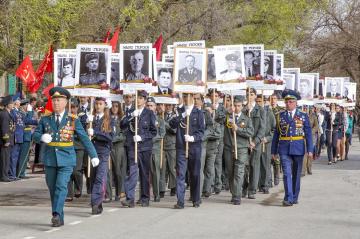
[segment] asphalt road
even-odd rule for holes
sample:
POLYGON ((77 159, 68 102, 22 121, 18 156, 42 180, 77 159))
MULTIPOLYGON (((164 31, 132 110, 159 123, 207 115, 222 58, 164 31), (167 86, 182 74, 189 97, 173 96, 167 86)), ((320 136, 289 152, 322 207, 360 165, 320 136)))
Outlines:
POLYGON ((171 208, 176 202, 176 197, 170 197, 168 191, 164 200, 159 203, 151 203, 149 208, 137 207, 133 209, 121 208, 119 201, 106 204, 103 214, 98 216, 92 216, 89 204, 90 199, 87 195, 65 205, 65 226, 60 228, 50 228, 51 211, 49 198, 43 174, 32 174, 30 179, 9 183, 0 183, 0 237, 5 239, 20 238, 32 239, 37 238, 145 238, 248 238, 284 238, 301 239, 312 238, 341 239, 360 238, 360 143, 356 136, 350 150, 350 160, 329 166, 324 156, 314 162, 313 175, 305 176, 302 180, 302 188, 298 205, 286 208, 281 206, 283 195, 283 185, 272 188, 269 195, 257 194, 256 200, 244 199, 241 206, 234 206, 229 203, 231 198, 229 192, 223 192, 219 195, 204 199, 200 208, 194 209, 189 202, 184 210, 175 210, 171 208))

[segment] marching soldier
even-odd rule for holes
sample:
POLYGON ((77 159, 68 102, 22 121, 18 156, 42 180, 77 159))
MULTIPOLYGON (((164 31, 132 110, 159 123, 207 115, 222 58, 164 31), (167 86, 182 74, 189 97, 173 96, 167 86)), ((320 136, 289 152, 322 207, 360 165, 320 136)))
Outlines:
POLYGON ((2 102, 1 102, 4 108, 0 113, 0 181, 5 182, 9 182, 11 181, 8 176, 9 167, 11 163, 9 162, 10 158, 11 149, 14 144, 14 137, 15 125, 10 112, 13 107, 13 102, 12 97, 13 96, 10 95, 3 97, 2 102))
POLYGON ((264 108, 266 125, 265 130, 265 135, 261 142, 261 152, 260 171, 259 190, 266 194, 269 194, 269 189, 271 185, 271 144, 273 137, 274 132, 276 123, 275 121, 275 117, 272 111, 269 106, 265 106, 262 95, 258 95, 256 101, 259 105, 264 108))
MULTIPOLYGON (((254 129, 254 133, 250 141, 250 149, 251 151, 248 171, 249 175, 249 181, 245 183, 244 192, 245 194, 247 190, 249 200, 250 199, 255 199, 255 195, 258 188, 258 184, 260 176, 260 158, 262 150, 261 145, 262 145, 262 141, 265 135, 266 120, 265 119, 265 113, 263 108, 256 104, 255 100, 256 96, 256 90, 253 88, 249 88, 249 101, 246 108, 243 112, 251 118, 254 129)), ((242 196, 245 197, 246 194, 242 196)))
MULTIPOLYGON (((319 129, 318 119, 317 118, 316 114, 313 110, 313 108, 310 108, 310 111, 308 115, 310 123, 310 125, 312 133, 312 141, 314 145, 313 149, 314 149, 313 155, 315 155, 315 144, 317 141, 317 137, 319 129)), ((302 176, 305 176, 307 172, 307 174, 312 175, 312 163, 313 159, 306 156, 305 156, 303 161, 302 176)))
POLYGON ((78 135, 88 153, 92 157, 91 162, 94 167, 98 165, 99 161, 94 147, 76 115, 69 114, 65 109, 71 94, 65 89, 60 87, 54 87, 49 92, 52 99, 53 114, 42 117, 34 133, 33 138, 36 143, 44 142, 46 144, 44 149, 46 156, 44 159, 46 182, 50 193, 52 208, 52 227, 58 227, 64 225, 64 211, 63 213, 64 204, 67 193, 67 185, 76 163, 76 156, 74 148, 73 137, 75 133, 78 135))
POLYGON ((300 190, 300 181, 304 155, 307 153, 307 156, 312 158, 313 146, 310 123, 308 115, 296 109, 297 101, 301 99, 300 95, 296 91, 290 90, 285 90, 282 94, 282 96, 285 100, 286 110, 277 115, 276 120, 276 128, 273 139, 271 152, 273 158, 277 154, 279 155, 283 171, 283 178, 285 193, 283 202, 283 206, 291 206, 298 203, 298 198, 300 190))
POLYGON ((176 129, 171 128, 169 124, 170 120, 177 115, 174 112, 174 105, 166 104, 165 107, 165 125, 166 133, 164 137, 164 152, 163 163, 161 171, 160 182, 160 198, 164 198, 166 187, 166 179, 168 176, 168 187, 170 190, 170 196, 176 196, 176 149, 175 145, 176 139, 176 129))
POLYGON ((228 107, 228 112, 226 118, 226 125, 224 131, 224 152, 225 166, 229 176, 229 186, 232 197, 231 202, 235 205, 241 205, 242 190, 244 177, 245 167, 249 159, 248 150, 249 140, 252 136, 254 132, 251 119, 244 113, 242 112, 243 104, 243 100, 240 96, 234 98, 234 106, 228 107), (235 147, 237 147, 237 159, 235 156, 235 147), (234 132, 236 132, 236 146, 235 143, 234 136, 234 132), (232 116, 232 112, 234 112, 235 120, 232 116))
POLYGON ((201 110, 194 106, 192 95, 188 96, 188 94, 183 94, 183 98, 184 106, 178 109, 177 116, 171 119, 170 126, 177 129, 176 138, 176 145, 177 151, 176 155, 177 161, 177 179, 176 177, 177 184, 176 186, 177 202, 174 206, 175 209, 184 209, 185 187, 185 181, 186 171, 189 170, 190 182, 190 193, 193 204, 193 207, 198 208, 200 205, 200 175, 201 145, 202 139, 205 129, 205 122, 203 113, 201 110), (189 134, 186 133, 186 127, 187 117, 189 117, 189 134), (186 143, 188 143, 188 159, 186 159, 186 143))
POLYGON ((160 202, 160 164, 161 158, 160 160, 161 148, 161 139, 164 137, 165 133, 165 125, 164 121, 159 114, 161 114, 161 112, 157 110, 157 106, 153 97, 149 97, 147 100, 147 108, 153 112, 156 117, 155 125, 156 125, 157 132, 156 136, 152 139, 153 143, 151 162, 150 168, 151 172, 152 185, 153 189, 154 202, 160 202))
POLYGON ((148 207, 150 198, 150 184, 149 180, 150 174, 151 153, 153 145, 152 139, 156 136, 157 132, 156 126, 155 124, 156 118, 154 113, 145 107, 147 95, 146 91, 139 91, 137 102, 138 109, 132 109, 122 120, 120 125, 123 130, 126 130, 126 150, 128 161, 128 174, 125 180, 125 186, 126 200, 121 202, 123 206, 133 208, 135 205, 135 189, 137 184, 138 176, 140 176, 140 191, 141 193, 139 201, 143 207, 148 207), (135 142, 138 146, 137 157, 137 164, 135 161, 135 142), (137 135, 136 135, 134 126, 136 117, 138 121, 137 135))

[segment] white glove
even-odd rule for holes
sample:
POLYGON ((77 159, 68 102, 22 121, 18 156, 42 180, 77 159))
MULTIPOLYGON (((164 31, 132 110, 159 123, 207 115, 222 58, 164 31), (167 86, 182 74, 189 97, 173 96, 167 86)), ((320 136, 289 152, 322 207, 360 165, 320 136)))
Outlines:
POLYGON ((92 137, 94 134, 94 130, 91 128, 87 129, 87 131, 88 135, 92 137))
POLYGON ((138 117, 139 115, 139 110, 134 110, 131 114, 132 117, 138 117))
POLYGON ((138 142, 142 141, 142 140, 141 136, 137 135, 134 135, 133 138, 134 142, 138 142))
POLYGON ((93 122, 94 116, 92 114, 88 114, 87 117, 87 123, 92 122, 93 122))
POLYGON ((50 134, 46 133, 41 136, 41 141, 47 144, 51 142, 52 140, 52 136, 50 134))
POLYGON ((186 112, 183 112, 182 114, 182 118, 186 118, 186 112))
POLYGON ((186 109, 186 116, 190 116, 192 109, 186 109))
POLYGON ((93 167, 97 167, 99 164, 99 158, 92 158, 91 161, 91 163, 93 167))
POLYGON ((186 143, 187 142, 194 142, 195 138, 194 140, 194 136, 186 135, 184 135, 186 143))
POLYGON ((29 104, 27 106, 27 110, 28 112, 33 110, 32 106, 29 104))

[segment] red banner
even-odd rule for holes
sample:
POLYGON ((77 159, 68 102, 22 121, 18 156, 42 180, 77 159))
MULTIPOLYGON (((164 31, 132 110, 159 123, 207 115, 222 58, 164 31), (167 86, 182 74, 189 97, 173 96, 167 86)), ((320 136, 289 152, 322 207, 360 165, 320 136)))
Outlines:
POLYGON ((16 71, 15 75, 21 79, 27 87, 30 85, 34 84, 37 80, 36 81, 36 76, 33 68, 32 63, 29 56, 26 56, 25 58, 16 71))
POLYGON ((153 48, 156 48, 156 59, 157 61, 161 61, 161 53, 162 51, 163 37, 161 33, 160 35, 156 41, 153 46, 153 48))

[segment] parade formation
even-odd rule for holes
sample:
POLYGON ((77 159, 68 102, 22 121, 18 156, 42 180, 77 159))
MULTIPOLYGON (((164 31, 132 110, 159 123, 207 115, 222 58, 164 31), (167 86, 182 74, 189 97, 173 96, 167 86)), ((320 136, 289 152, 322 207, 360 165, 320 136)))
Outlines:
MULTIPOLYGON (((318 73, 304 73, 298 68, 284 68, 284 55, 265 49, 263 44, 241 45, 223 45, 207 49, 204 41, 174 42, 161 62, 161 44, 136 43, 119 45, 120 53, 115 53, 117 47, 109 44, 80 44, 74 49, 58 49, 48 63, 54 67, 53 83, 44 94, 48 96, 45 103, 40 99, 23 95, 8 95, 1 98, 0 126, 0 182, 10 182, 26 178, 26 172, 31 148, 35 147, 37 163, 44 164, 46 182, 51 200, 51 225, 56 228, 64 225, 64 209, 65 201, 70 204, 85 193, 91 195, 91 213, 95 215, 102 214, 106 202, 117 201, 122 207, 133 208, 137 206, 148 207, 159 202, 165 197, 177 197, 177 202, 172 208, 182 210, 189 201, 194 208, 200 207, 208 199, 225 191, 230 191, 229 204, 238 205, 245 203, 244 198, 254 200, 260 193, 269 194, 272 187, 278 186, 282 177, 285 190, 282 205, 288 207, 298 204, 301 185, 301 176, 313 174, 312 161, 319 157, 325 147, 329 166, 348 159, 349 146, 356 121, 354 114, 356 99, 356 84, 346 77, 320 77, 318 73)), ((26 84, 30 74, 23 61, 16 75, 26 84)))

